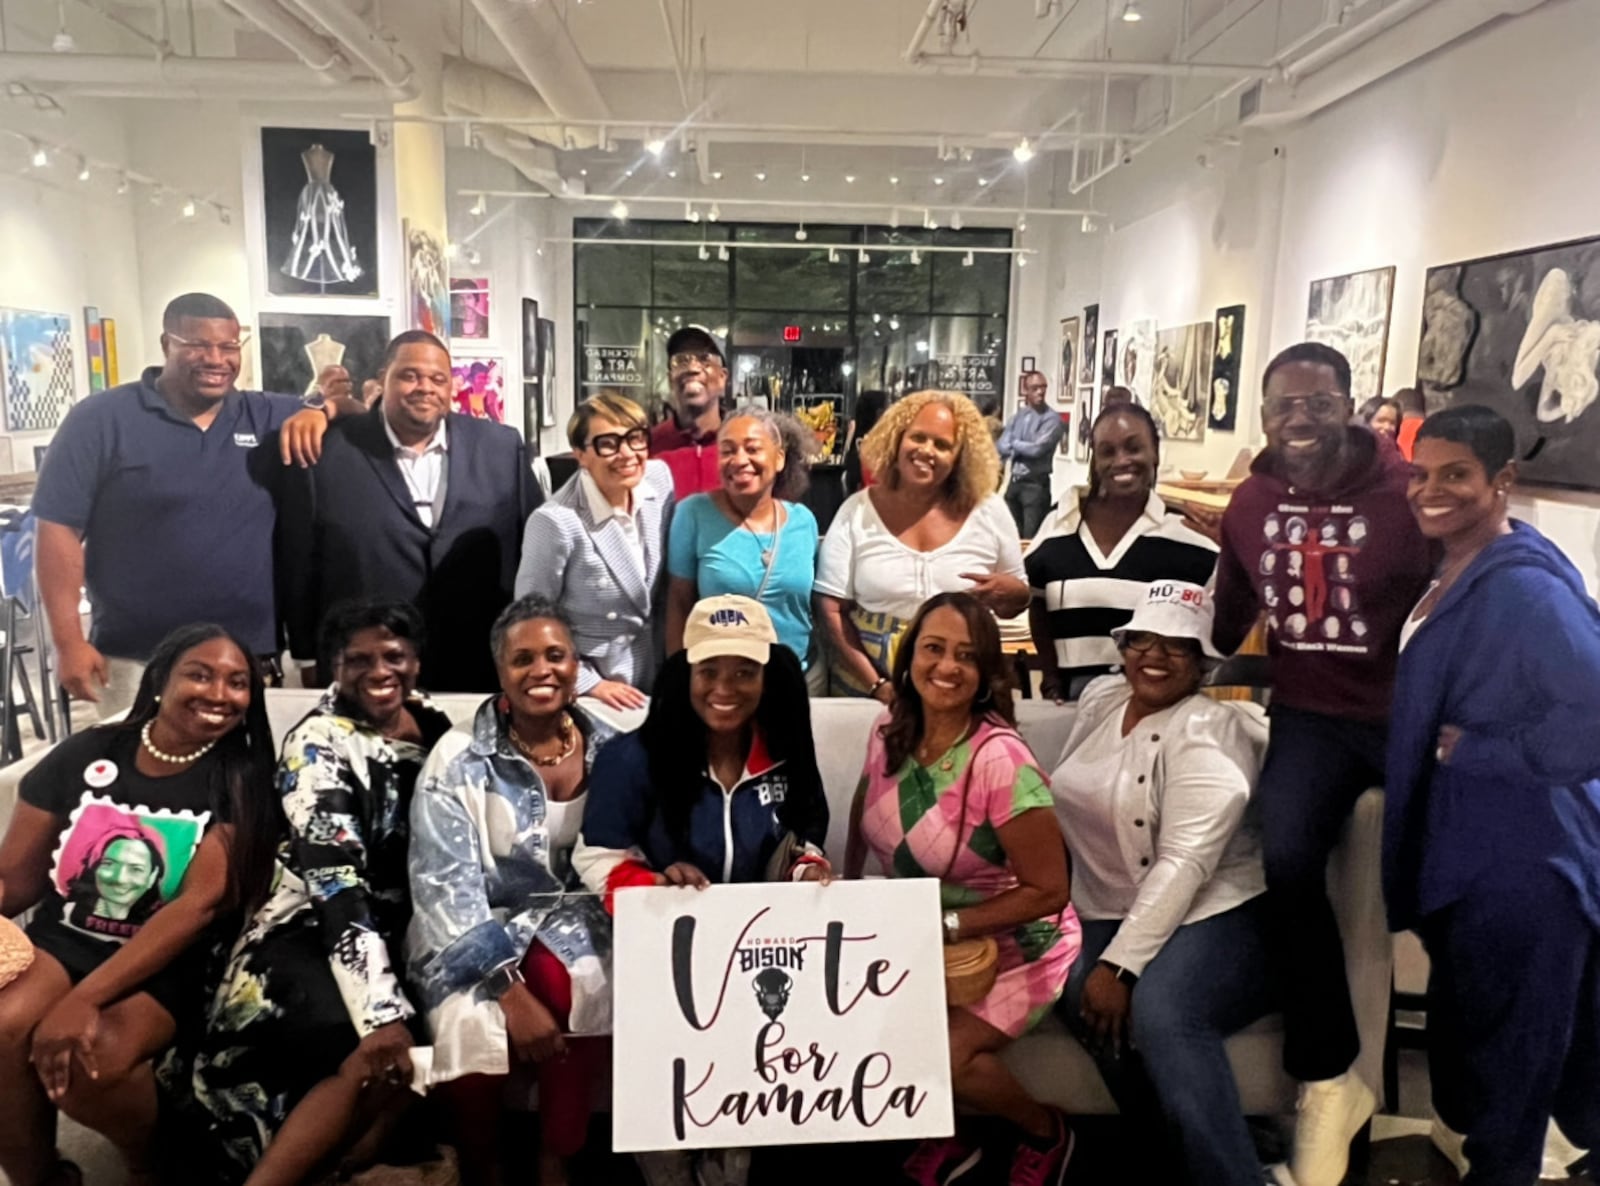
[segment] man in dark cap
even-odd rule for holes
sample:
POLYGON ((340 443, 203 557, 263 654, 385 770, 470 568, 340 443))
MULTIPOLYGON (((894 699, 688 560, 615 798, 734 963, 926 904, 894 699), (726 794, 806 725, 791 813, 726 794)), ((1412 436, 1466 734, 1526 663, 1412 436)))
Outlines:
POLYGON ((692 324, 674 332, 667 341, 668 369, 673 405, 671 416, 651 431, 650 456, 662 458, 672 472, 677 500, 720 487, 715 438, 722 422, 721 402, 725 393, 728 375, 723 347, 717 337, 704 327, 692 324))

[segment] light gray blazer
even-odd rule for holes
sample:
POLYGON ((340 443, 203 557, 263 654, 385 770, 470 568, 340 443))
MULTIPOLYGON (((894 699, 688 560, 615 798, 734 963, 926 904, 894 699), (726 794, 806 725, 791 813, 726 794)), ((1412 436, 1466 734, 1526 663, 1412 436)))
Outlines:
POLYGON ((634 493, 647 569, 641 574, 619 524, 612 520, 596 524, 577 473, 526 520, 521 558, 514 585, 517 598, 535 592, 561 605, 571 619, 581 661, 576 690, 584 694, 603 679, 619 681, 649 692, 663 654, 667 539, 674 499, 672 474, 662 461, 650 460, 634 493))

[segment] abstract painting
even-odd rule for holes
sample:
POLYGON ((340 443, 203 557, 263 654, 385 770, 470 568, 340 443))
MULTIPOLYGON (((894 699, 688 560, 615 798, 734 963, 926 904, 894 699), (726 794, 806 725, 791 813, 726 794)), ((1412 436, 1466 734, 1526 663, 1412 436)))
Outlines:
POLYGON ((1096 381, 1096 352, 1099 340, 1099 305, 1086 306, 1083 312, 1083 325, 1081 341, 1079 372, 1077 380, 1078 386, 1093 386, 1096 381))
POLYGON ((1238 401, 1238 387, 1245 318, 1245 306, 1238 305, 1217 309, 1214 325, 1210 400, 1207 418, 1208 426, 1213 430, 1231 432, 1235 430, 1238 401))
POLYGON ((1152 370, 1150 410, 1162 428, 1165 440, 1198 442, 1204 439, 1210 393, 1213 322, 1203 322, 1159 330, 1156 339, 1155 358, 1152 370))
POLYGON ((450 283, 451 301, 451 323, 454 337, 460 340, 483 340, 489 337, 489 318, 490 304, 489 283, 486 278, 452 278, 450 283))
POLYGON ((322 367, 337 364, 346 368, 358 392, 365 380, 376 376, 390 338, 390 323, 387 317, 281 313, 261 313, 259 337, 263 391, 302 395, 311 390, 322 367))
POLYGON ((1102 393, 1108 388, 1118 384, 1117 368, 1118 362, 1118 331, 1114 329, 1103 330, 1100 361, 1101 371, 1100 385, 1102 393))
POLYGON ((109 318, 102 318, 101 322, 106 362, 106 372, 108 385, 113 387, 120 384, 120 370, 116 322, 109 318))
POLYGON ((268 127, 261 130, 263 201, 268 291, 275 295, 374 297, 379 294, 377 247, 377 174, 375 149, 367 131, 268 127))
POLYGON ((107 381, 105 343, 100 315, 97 307, 85 306, 84 312, 89 380, 89 391, 93 393, 105 390, 108 385, 107 381))
POLYGON ((1120 347, 1122 353, 1118 378, 1119 384, 1128 388, 1142 406, 1149 407, 1156 342, 1156 321, 1147 319, 1133 322, 1121 336, 1120 347))
POLYGON ((71 319, 69 315, 0 308, 0 365, 4 378, 4 418, 7 432, 49 432, 59 426, 74 401, 75 383, 71 319))
POLYGON ((552 320, 540 318, 537 323, 538 336, 538 357, 540 376, 541 427, 554 427, 556 423, 555 401, 556 397, 556 326, 552 320))
POLYGON ((443 245, 432 231, 415 225, 408 219, 402 223, 406 245, 407 275, 410 315, 410 328, 422 329, 446 340, 450 337, 450 298, 443 245))
POLYGON ((1059 362, 1058 378, 1059 388, 1059 406, 1064 409, 1071 409, 1077 369, 1080 328, 1079 318, 1071 317, 1060 321, 1059 362))
POLYGON ((1395 273, 1394 266, 1314 281, 1310 286, 1306 333, 1307 340, 1325 343, 1341 351, 1349 361, 1352 374, 1351 395, 1357 408, 1371 397, 1382 394, 1386 352, 1395 273))
POLYGON ((1417 380, 1430 413, 1452 405, 1485 404, 1506 417, 1516 431, 1521 478, 1531 483, 1600 490, 1600 308, 1600 237, 1431 268, 1426 274, 1417 380))
POLYGON ((503 359, 488 357, 481 358, 455 357, 452 363, 452 383, 454 411, 471 417, 504 423, 504 406, 505 365, 503 359))

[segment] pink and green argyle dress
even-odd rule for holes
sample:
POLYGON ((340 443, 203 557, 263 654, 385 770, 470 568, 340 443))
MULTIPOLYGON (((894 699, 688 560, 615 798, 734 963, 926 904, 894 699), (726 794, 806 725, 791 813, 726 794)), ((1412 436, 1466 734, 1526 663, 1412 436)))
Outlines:
MULTIPOLYGON (((893 776, 884 775, 885 753, 879 729, 889 716, 886 712, 871 731, 863 778, 866 786, 861 835, 887 874, 896 877, 940 877, 950 868, 941 886, 942 907, 947 910, 967 907, 1017 887, 1018 882, 999 840, 998 829, 1027 810, 1053 811, 1049 782, 1022 737, 1001 723, 985 721, 973 734, 926 768, 910 757, 893 776), (965 818, 959 821, 963 777, 976 752, 978 756, 967 789, 965 818), (951 856, 959 837, 961 850, 951 867, 951 856)), ((1013 1038, 1027 1032, 1049 1011, 1061 993, 1081 945, 1081 928, 1070 904, 1060 914, 1028 922, 995 937, 999 947, 999 976, 989 995, 968 1009, 983 1021, 1013 1038)))

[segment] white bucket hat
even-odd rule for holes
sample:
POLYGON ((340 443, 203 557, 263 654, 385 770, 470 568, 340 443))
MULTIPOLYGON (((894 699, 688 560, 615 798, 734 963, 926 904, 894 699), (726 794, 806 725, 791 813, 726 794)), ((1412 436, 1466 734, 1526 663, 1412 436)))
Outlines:
POLYGON ((771 647, 778 640, 768 612, 758 601, 735 595, 720 595, 699 600, 691 611, 685 626, 683 639, 689 663, 695 664, 716 656, 740 656, 764 665, 768 662, 771 647))
POLYGON ((1214 601, 1210 591, 1200 586, 1180 581, 1155 581, 1147 587, 1144 597, 1127 623, 1110 633, 1120 650, 1125 634, 1132 632, 1146 632, 1170 638, 1193 639, 1200 644, 1203 657, 1214 664, 1224 658, 1214 647, 1211 640, 1214 618, 1214 601))

